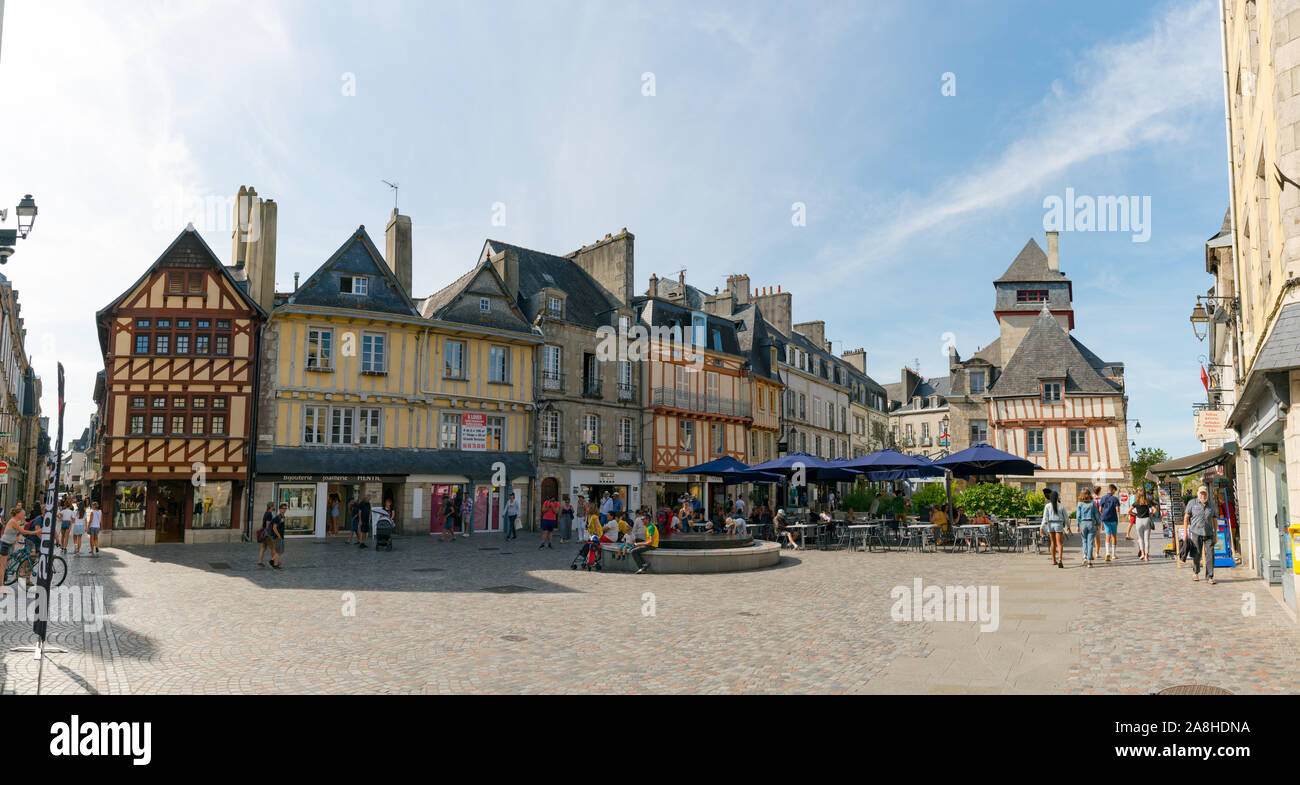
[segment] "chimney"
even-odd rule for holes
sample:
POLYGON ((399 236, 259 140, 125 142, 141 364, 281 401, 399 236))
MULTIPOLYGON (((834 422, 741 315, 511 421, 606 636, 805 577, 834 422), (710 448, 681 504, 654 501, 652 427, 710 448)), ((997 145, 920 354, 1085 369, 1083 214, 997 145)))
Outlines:
POLYGON ((784 336, 790 337, 792 328, 792 293, 781 293, 779 286, 774 293, 770 287, 765 287, 764 293, 754 300, 765 320, 784 336))
POLYGON ((825 322, 818 320, 793 325, 794 331, 804 336, 816 346, 825 346, 826 342, 824 336, 825 322))
POLYGON ((509 297, 513 301, 517 301, 519 293, 519 262, 517 252, 513 249, 507 249, 492 256, 490 262, 502 279, 509 297))
POLYGON ((401 215, 395 207, 386 228, 385 259, 406 294, 410 295, 412 288, 412 224, 409 216, 401 215))
POLYGON ((647 295, 652 297, 657 296, 658 277, 656 274, 652 273, 649 280, 649 287, 647 291, 647 295))
POLYGON ((237 280, 247 280, 248 294, 263 310, 270 313, 274 307, 276 259, 277 205, 272 199, 259 199, 254 188, 241 186, 237 195, 234 211, 235 224, 232 233, 232 250, 233 272, 237 280))
POLYGON ((842 358, 864 375, 867 373, 866 368, 866 352, 864 348, 859 348, 854 350, 846 351, 842 354, 842 358))
POLYGON ((1058 231, 1047 231, 1047 246, 1048 269, 1054 272, 1059 272, 1058 245, 1058 231))
POLYGON ((606 238, 590 246, 585 246, 567 257, 582 269, 623 304, 629 304, 634 296, 634 235, 624 228, 617 236, 606 235, 606 238))
POLYGON ((727 280, 727 288, 734 300, 735 305, 739 307, 749 303, 750 293, 750 280, 748 275, 732 275, 727 280))
POLYGON ((299 273, 295 271, 294 276, 293 292, 294 290, 295 294, 299 286, 299 273))

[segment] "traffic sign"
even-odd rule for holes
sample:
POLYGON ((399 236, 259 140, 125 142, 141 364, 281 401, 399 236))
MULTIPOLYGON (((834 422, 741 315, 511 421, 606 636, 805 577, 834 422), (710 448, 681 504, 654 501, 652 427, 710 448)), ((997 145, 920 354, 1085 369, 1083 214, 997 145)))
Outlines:
POLYGON ((0 475, 3 475, 7 473, 9 466, 8 462, 0 461, 0 475))

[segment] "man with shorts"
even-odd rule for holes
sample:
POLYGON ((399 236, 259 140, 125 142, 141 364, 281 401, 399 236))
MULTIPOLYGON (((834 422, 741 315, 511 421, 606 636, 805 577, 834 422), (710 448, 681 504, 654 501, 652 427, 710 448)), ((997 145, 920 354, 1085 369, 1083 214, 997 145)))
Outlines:
POLYGON ((267 539, 271 540, 271 549, 272 553, 271 566, 276 569, 280 569, 282 565, 284 545, 285 520, 288 507, 287 503, 281 503, 278 514, 272 518, 269 526, 267 539))
POLYGON ((1116 491, 1118 490, 1116 485, 1110 484, 1108 493, 1101 497, 1098 504, 1101 514, 1101 520, 1105 542, 1105 560, 1109 562, 1114 558, 1118 525, 1118 512, 1120 504, 1116 491))

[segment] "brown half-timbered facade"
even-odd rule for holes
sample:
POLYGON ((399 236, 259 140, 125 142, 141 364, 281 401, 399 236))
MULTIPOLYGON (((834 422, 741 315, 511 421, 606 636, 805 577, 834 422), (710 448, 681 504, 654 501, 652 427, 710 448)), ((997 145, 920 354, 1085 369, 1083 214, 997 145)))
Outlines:
POLYGON ((103 426, 103 540, 105 544, 237 541, 241 534, 249 473, 249 439, 260 328, 267 318, 192 227, 187 228, 133 285, 96 315, 105 369, 105 418, 103 426))

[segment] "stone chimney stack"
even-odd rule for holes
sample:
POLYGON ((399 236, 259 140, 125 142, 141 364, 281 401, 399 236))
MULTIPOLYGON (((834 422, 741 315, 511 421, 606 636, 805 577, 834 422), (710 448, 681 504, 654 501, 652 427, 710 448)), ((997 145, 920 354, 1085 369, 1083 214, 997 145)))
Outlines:
POLYGON ((621 303, 629 304, 634 296, 634 235, 624 227, 618 235, 610 235, 590 246, 585 246, 567 257, 585 271, 621 303))
POLYGON ((824 335, 825 326, 825 322, 818 320, 793 325, 794 330, 805 337, 816 346, 821 347, 825 347, 826 343, 824 335))
POLYGON ((1058 245, 1058 237, 1059 233, 1056 231, 1047 231, 1047 246, 1048 269, 1054 272, 1059 272, 1058 245))
POLYGON ((867 373, 866 368, 866 352, 864 348, 859 348, 854 350, 846 351, 842 354, 842 358, 860 372, 865 375, 867 373))
POLYGON ((781 287, 777 286, 774 292, 771 287, 764 287, 763 293, 755 297, 752 302, 758 306, 765 320, 785 337, 790 337, 792 329, 792 294, 788 292, 782 292, 781 287))
POLYGON ((412 225, 410 217, 401 214, 394 208, 386 228, 385 247, 385 260, 408 296, 412 293, 412 225))
POLYGON ((652 273, 649 280, 649 287, 647 291, 647 295, 653 297, 657 296, 658 278, 656 274, 652 273))
POLYGON ((727 280, 727 288, 733 299, 736 307, 747 305, 750 301, 750 280, 748 276, 743 274, 739 275, 732 275, 727 280))
POLYGON ((254 188, 241 186, 234 205, 234 226, 232 232, 232 271, 236 280, 246 280, 249 295, 264 310, 270 314, 274 307, 276 261, 277 205, 273 200, 259 198, 254 188))
POLYGON ((502 279, 509 296, 513 301, 517 301, 519 293, 519 261, 517 253, 512 247, 507 249, 492 256, 490 262, 502 279))

